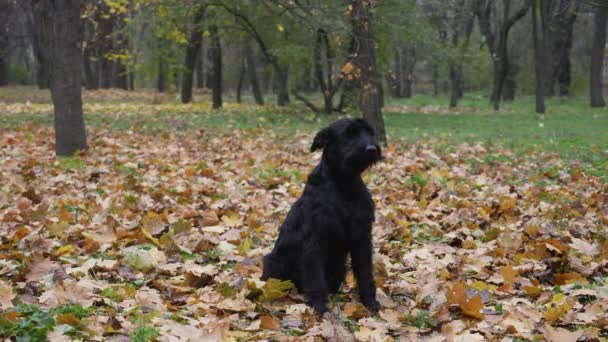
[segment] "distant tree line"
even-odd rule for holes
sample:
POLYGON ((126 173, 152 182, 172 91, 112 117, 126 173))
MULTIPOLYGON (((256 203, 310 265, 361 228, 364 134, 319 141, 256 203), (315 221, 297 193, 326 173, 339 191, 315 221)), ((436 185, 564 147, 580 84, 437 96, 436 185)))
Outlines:
POLYGON ((244 93, 251 94, 256 104, 264 104, 271 94, 279 107, 298 100, 317 113, 332 113, 357 108, 374 126, 381 141, 385 141, 382 111, 386 94, 399 98, 408 98, 416 93, 449 94, 449 107, 457 107, 465 92, 485 90, 496 110, 502 101, 511 101, 522 92, 536 94, 536 112, 545 112, 545 98, 555 96, 570 97, 574 87, 588 89, 591 106, 605 106, 602 89, 608 0, 206 0, 0 0, 0 86, 11 83, 34 84, 41 88, 50 88, 55 106, 55 126, 58 138, 66 136, 66 141, 57 143, 57 154, 70 154, 86 146, 80 94, 81 89, 118 88, 129 90, 155 87, 158 92, 179 91, 184 104, 193 100, 193 89, 209 89, 213 108, 221 108, 226 91, 234 93, 238 102, 242 101, 244 93))

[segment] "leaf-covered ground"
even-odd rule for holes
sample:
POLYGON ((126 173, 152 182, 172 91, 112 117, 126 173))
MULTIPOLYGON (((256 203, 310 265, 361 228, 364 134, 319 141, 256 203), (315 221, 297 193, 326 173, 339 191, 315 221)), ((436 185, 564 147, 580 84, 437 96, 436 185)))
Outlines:
POLYGON ((479 144, 464 144, 447 149, 432 140, 414 143, 395 141, 385 150, 386 160, 365 175, 377 205, 377 220, 374 227, 375 271, 382 311, 373 318, 358 302, 351 274, 339 295, 331 299, 332 314, 316 317, 288 282, 261 282, 261 256, 270 251, 280 222, 302 190, 306 175, 321 156, 308 153, 312 130, 279 139, 270 129, 238 130, 223 135, 203 129, 177 133, 172 130, 151 134, 90 128, 88 152, 73 158, 54 158, 53 131, 42 125, 0 130, 0 337, 17 339, 146 341, 287 340, 375 341, 396 340, 467 341, 496 340, 603 341, 608 333, 608 185, 581 169, 579 164, 543 152, 526 155, 479 144))

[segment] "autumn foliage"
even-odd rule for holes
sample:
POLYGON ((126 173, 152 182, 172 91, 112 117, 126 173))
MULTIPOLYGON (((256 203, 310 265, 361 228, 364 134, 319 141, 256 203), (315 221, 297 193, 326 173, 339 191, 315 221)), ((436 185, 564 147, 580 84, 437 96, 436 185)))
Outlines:
POLYGON ((365 175, 377 203, 377 219, 374 228, 375 274, 382 310, 374 318, 358 303, 352 274, 348 276, 341 295, 331 299, 329 316, 317 318, 290 283, 276 280, 260 281, 260 257, 271 249, 279 225, 292 202, 300 195, 306 174, 320 156, 308 153, 312 131, 279 138, 268 130, 240 130, 225 135, 203 129, 186 133, 143 134, 133 130, 120 132, 90 128, 89 150, 75 158, 54 158, 51 128, 30 126, 15 130, 2 130, 0 143, 0 337, 45 337, 57 341, 73 338, 100 340, 127 337, 137 340, 241 340, 284 339, 349 341, 422 340, 468 341, 510 339, 574 341, 578 338, 602 340, 608 324, 608 285, 606 281, 608 185, 550 154, 522 155, 477 144, 438 149, 432 140, 409 145, 396 140, 385 149, 386 159, 365 175))

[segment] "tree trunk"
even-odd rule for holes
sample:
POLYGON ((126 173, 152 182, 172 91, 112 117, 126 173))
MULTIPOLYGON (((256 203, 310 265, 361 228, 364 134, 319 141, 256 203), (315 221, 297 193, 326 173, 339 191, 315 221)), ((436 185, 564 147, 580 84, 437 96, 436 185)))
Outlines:
POLYGON ((95 29, 92 23, 87 19, 84 23, 84 31, 85 46, 83 50, 83 56, 82 60, 85 79, 85 85, 88 90, 99 88, 99 78, 97 64, 94 60, 97 56, 96 50, 94 47, 95 42, 94 41, 96 38, 94 32, 95 29))
POLYGON ((509 71, 508 66, 508 59, 507 42, 501 42, 501 47, 497 51, 497 55, 494 59, 494 79, 491 98, 493 102, 494 106, 494 110, 499 110, 500 106, 500 95, 501 95, 505 80, 509 71))
POLYGON ((236 102, 238 103, 242 103, 242 90, 245 77, 245 65, 244 56, 241 60, 241 64, 236 88, 236 102))
POLYGON ((543 33, 544 15, 542 0, 540 0, 540 5, 537 0, 533 0, 532 13, 533 38, 534 46, 535 64, 536 86, 536 112, 540 114, 545 112, 545 108, 544 97, 545 93, 544 88, 545 84, 544 79, 545 74, 544 41, 544 37, 540 37, 543 33), (538 19, 538 12, 540 12, 540 20, 538 19), (540 10, 537 6, 541 6, 540 10), (539 21, 541 26, 539 27, 539 21))
POLYGON ((115 64, 114 81, 113 83, 115 87, 120 89, 127 90, 129 89, 128 79, 128 75, 126 65, 121 61, 117 61, 115 64))
POLYGON ((316 77, 320 90, 324 100, 324 113, 329 114, 334 111, 333 100, 335 94, 341 86, 342 80, 341 78, 335 85, 332 78, 333 74, 333 66, 334 54, 330 46, 329 39, 326 31, 322 29, 317 29, 317 37, 314 49, 313 58, 316 77))
MULTIPOLYGON (((121 54, 128 50, 128 37, 123 32, 125 28, 125 18, 122 14, 116 16, 113 21, 114 22, 113 29, 115 32, 114 44, 113 49, 121 54)), ((113 86, 120 89, 127 90, 129 89, 128 75, 127 66, 124 58, 120 58, 114 61, 113 86)))
POLYGON ((166 62, 162 56, 159 56, 158 66, 157 85, 157 91, 161 93, 165 92, 167 90, 167 86, 166 75, 167 70, 166 62))
POLYGON ((365 0, 351 0, 352 9, 351 14, 351 21, 353 38, 357 40, 354 62, 361 74, 360 79, 360 108, 363 112, 363 116, 370 124, 374 129, 378 142, 386 146, 387 140, 382 112, 383 98, 382 83, 377 69, 376 60, 376 42, 371 28, 372 20, 370 11, 371 3, 365 0))
POLYGON ((608 17, 608 1, 601 1, 601 6, 595 7, 594 26, 594 33, 592 50, 591 55, 590 86, 590 102, 592 107, 605 107, 606 105, 603 95, 603 86, 604 62, 606 38, 606 33, 608 17))
POLYGON ((100 87, 106 89, 112 87, 112 82, 114 77, 113 72, 113 62, 107 57, 112 51, 113 43, 112 39, 113 27, 113 17, 108 6, 105 2, 101 2, 97 11, 97 18, 99 35, 96 37, 99 45, 100 87))
POLYGON ((545 6, 545 17, 547 22, 546 29, 546 43, 547 51, 545 56, 547 60, 546 66, 547 70, 545 81, 545 96, 553 96, 557 94, 556 87, 560 96, 569 96, 570 92, 571 74, 571 64, 570 53, 572 48, 574 24, 577 18, 577 11, 578 7, 567 0, 552 0, 550 6, 545 6))
POLYGON ((276 69, 276 79, 277 105, 280 106, 285 106, 289 104, 290 100, 288 89, 288 66, 284 65, 280 65, 278 69, 276 69))
POLYGON ((81 59, 80 0, 41 0, 35 5, 45 12, 43 24, 44 28, 48 32, 50 40, 49 45, 51 73, 51 94, 54 107, 54 121, 56 148, 56 155, 61 156, 72 155, 76 152, 87 148, 85 127, 83 118, 81 92, 81 59))
POLYGON ((401 90, 400 97, 405 98, 411 98, 412 94, 412 90, 413 76, 414 70, 416 63, 416 51, 414 47, 404 49, 406 50, 403 52, 402 65, 402 75, 400 88, 401 90))
POLYGON ((450 103, 449 108, 456 108, 460 99, 461 99, 463 92, 462 88, 463 82, 462 67, 455 62, 451 62, 450 65, 450 78, 451 90, 450 103))
POLYGON ((8 47, 9 21, 8 17, 12 15, 9 1, 4 0, 0 0, 0 86, 4 86, 8 85, 8 60, 9 54, 8 47))
POLYGON ((36 58, 36 80, 37 84, 40 89, 48 89, 50 86, 50 63, 49 58, 50 50, 50 34, 43 25, 43 21, 47 20, 48 12, 45 12, 44 5, 36 2, 33 6, 34 19, 32 22, 33 44, 34 51, 36 58))
POLYGON ((260 105, 264 104, 263 96, 257 72, 252 48, 248 42, 246 42, 243 50, 247 70, 249 77, 252 89, 252 91, 256 104, 260 105))
POLYGON ((197 55, 196 70, 196 88, 201 89, 201 88, 205 88, 205 57, 206 55, 202 39, 199 51, 197 55))
POLYGON ((505 79, 502 94, 502 101, 509 102, 514 101, 517 87, 515 80, 517 69, 515 65, 511 64, 510 70, 509 70, 505 79))
POLYGON ((494 68, 493 75, 493 86, 490 98, 495 110, 499 109, 501 97, 511 66, 509 62, 508 45, 508 41, 509 33, 514 24, 525 16, 530 6, 530 0, 526 0, 522 6, 511 15, 510 11, 511 0, 503 0, 503 19, 501 24, 493 24, 493 20, 497 21, 496 4, 496 0, 477 0, 474 9, 475 16, 478 18, 479 28, 484 36, 490 53, 493 58, 493 64, 494 68))
POLYGON ((217 26, 214 24, 210 26, 211 44, 211 59, 213 71, 212 76, 212 96, 213 108, 216 109, 221 108, 223 103, 222 98, 222 81, 222 48, 217 26))
POLYGON ((196 67, 197 55, 201 48, 202 42, 202 29, 201 25, 205 15, 206 7, 203 6, 198 9, 193 18, 193 25, 186 51, 185 62, 185 69, 182 78, 181 99, 182 103, 188 103, 192 101, 193 74, 196 67))

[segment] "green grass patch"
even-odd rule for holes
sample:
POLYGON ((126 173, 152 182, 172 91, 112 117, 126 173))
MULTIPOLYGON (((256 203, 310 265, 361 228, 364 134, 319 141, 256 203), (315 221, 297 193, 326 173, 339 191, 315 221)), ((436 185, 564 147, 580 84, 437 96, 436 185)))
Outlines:
POLYGON ((78 323, 76 326, 72 325, 93 314, 93 308, 85 308, 79 305, 63 305, 53 309, 49 309, 27 304, 22 304, 6 311, 0 315, 0 337, 20 341, 45 341, 47 332, 54 330, 58 325, 57 318, 62 316, 64 320, 68 320, 71 324, 62 323, 60 329, 65 334, 77 338, 85 337, 87 333, 83 330, 85 323, 78 323))

